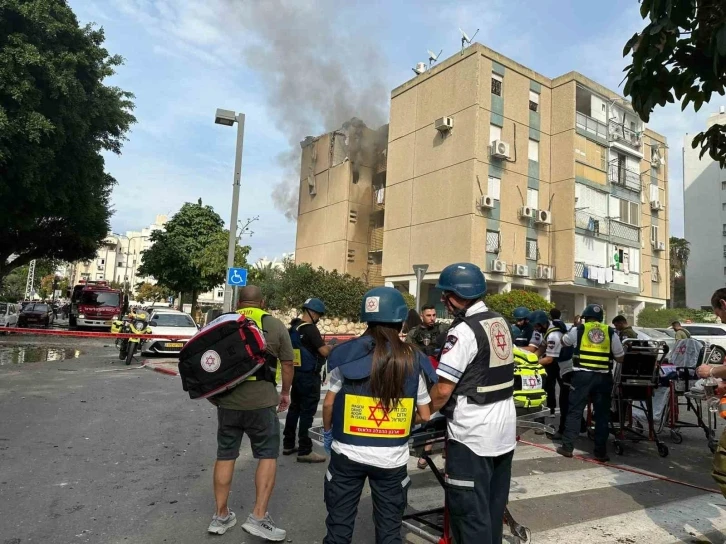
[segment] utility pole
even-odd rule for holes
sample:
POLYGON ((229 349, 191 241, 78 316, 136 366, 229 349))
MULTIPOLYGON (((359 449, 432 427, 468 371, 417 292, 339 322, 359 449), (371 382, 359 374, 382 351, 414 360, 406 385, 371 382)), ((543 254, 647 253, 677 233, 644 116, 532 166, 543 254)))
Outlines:
POLYGON ((29 264, 28 276, 27 276, 25 292, 25 299, 29 300, 33 293, 34 276, 35 272, 36 260, 32 260, 29 264))

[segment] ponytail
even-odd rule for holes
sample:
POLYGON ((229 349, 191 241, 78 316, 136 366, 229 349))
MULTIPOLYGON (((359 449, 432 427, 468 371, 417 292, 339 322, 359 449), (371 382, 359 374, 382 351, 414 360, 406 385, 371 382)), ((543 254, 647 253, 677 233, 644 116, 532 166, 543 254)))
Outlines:
POLYGON ((389 411, 397 407, 400 402, 404 392, 405 382, 413 372, 413 366, 415 355, 415 348, 410 344, 403 342, 399 336, 402 324, 387 324, 369 323, 366 333, 373 338, 375 344, 372 368, 370 378, 370 389, 373 397, 381 401, 382 406, 389 411))

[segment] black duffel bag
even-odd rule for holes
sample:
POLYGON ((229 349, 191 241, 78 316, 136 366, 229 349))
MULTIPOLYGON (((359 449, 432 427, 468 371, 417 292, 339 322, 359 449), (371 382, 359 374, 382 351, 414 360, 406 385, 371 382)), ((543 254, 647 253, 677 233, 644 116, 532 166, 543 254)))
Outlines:
POLYGON ((179 355, 179 371, 184 391, 187 391, 192 399, 209 398, 232 388, 257 372, 265 362, 266 344, 263 334, 254 322, 245 316, 235 313, 229 313, 216 318, 191 338, 185 345, 179 355))

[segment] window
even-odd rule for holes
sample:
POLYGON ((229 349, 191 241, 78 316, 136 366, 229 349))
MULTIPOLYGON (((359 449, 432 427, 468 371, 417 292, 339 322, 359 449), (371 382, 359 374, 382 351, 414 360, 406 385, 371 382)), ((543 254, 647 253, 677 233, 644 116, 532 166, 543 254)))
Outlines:
POLYGON ((117 267, 123 267, 123 263, 121 262, 117 262, 117 267))
POLYGON ((537 209, 539 208, 538 201, 539 197, 539 193, 537 189, 527 189, 527 206, 537 209))
POLYGON ((726 211, 726 203, 722 203, 722 211, 726 211))
POLYGON ((652 265, 651 270, 651 278, 652 282, 659 282, 660 280, 659 267, 656 265, 652 265))
POLYGON ((723 224, 723 235, 726 236, 726 224, 723 224))
POLYGON ((152 320, 160 327, 173 327, 196 328, 196 325, 190 316, 185 314, 167 313, 158 313, 152 316, 152 320))
POLYGON ((491 90, 492 94, 498 96, 502 96, 502 84, 503 80, 502 76, 498 75, 499 74, 492 73, 491 84, 491 90))
POLYGON ((539 100, 539 94, 533 91, 529 91, 529 107, 530 111, 537 112, 538 112, 539 100))
POLYGON ((528 158, 533 161, 538 162, 539 158, 539 142, 533 139, 529 139, 528 146, 528 158))
POLYGON ((529 260, 538 260, 538 251, 537 240, 533 239, 526 239, 526 258, 529 260))
POLYGON ((349 213, 349 222, 354 224, 357 223, 358 214, 357 210, 353 210, 351 209, 349 213))
POLYGON ((496 140, 501 140, 501 127, 494 125, 490 125, 490 145, 496 140))
POLYGON ((726 190, 726 181, 722 181, 721 184, 721 188, 722 190, 726 190))
POLYGON ((658 226, 654 225, 651 225, 651 242, 655 242, 657 243, 659 239, 659 235, 658 237, 659 231, 658 226))
POLYGON ((104 274, 102 273, 97 273, 96 279, 102 279, 104 278, 104 274))
POLYGON ((500 200, 500 195, 501 179, 493 176, 489 176, 488 181, 488 190, 487 194, 494 200, 500 200))
POLYGON ((500 247, 500 232, 496 231, 487 230, 486 235, 486 253, 499 253, 500 247))
POLYGON ((692 325, 686 325, 682 327, 694 336, 720 336, 726 334, 726 331, 719 327, 696 326, 692 325))
POLYGON ((355 262, 355 249, 349 249, 347 253, 347 261, 353 263, 351 262, 355 262))
POLYGON ((638 204, 623 199, 619 199, 619 220, 624 223, 635 226, 639 226, 639 213, 638 204))
POLYGON ((98 259, 97 262, 97 264, 101 266, 105 264, 105 259, 98 259))

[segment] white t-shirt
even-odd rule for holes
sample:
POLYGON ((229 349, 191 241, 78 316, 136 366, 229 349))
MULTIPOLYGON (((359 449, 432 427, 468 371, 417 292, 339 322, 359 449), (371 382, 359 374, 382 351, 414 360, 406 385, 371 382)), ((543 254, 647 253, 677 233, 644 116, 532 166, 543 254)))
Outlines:
MULTIPOLYGON (((333 439, 332 446, 333 451, 346 456, 350 460, 366 465, 375 466, 381 468, 396 468, 407 464, 409 457, 409 451, 408 444, 397 446, 387 446, 377 447, 349 445, 333 439)), ((431 401, 424 376, 420 375, 419 379, 416 404, 419 406, 428 405, 431 401)), ((340 368, 336 368, 329 374, 329 391, 337 394, 342 389, 343 383, 343 377, 340 368)))
POLYGON ((529 343, 530 346, 535 346, 533 347, 538 348, 542 345, 544 337, 543 334, 535 330, 533 333, 529 343))
MULTIPOLYGON (((624 356, 624 349, 620 340, 617 334, 613 334, 611 340, 611 352, 614 357, 620 357, 624 356)), ((576 327, 569 330, 567 334, 562 337, 562 344, 566 346, 576 346, 578 338, 578 331, 576 327)), ((578 367, 574 367, 573 371, 582 371, 602 373, 607 374, 610 370, 597 370, 578 367)))
MULTIPOLYGON (((483 457, 495 457, 512 451, 516 446, 516 412, 513 397, 487 405, 470 404, 466 396, 457 396, 453 417, 448 420, 448 437, 465 445, 477 455, 483 457)), ((439 376, 457 384, 466 368, 474 359, 478 350, 475 334, 466 323, 460 323, 448 332, 447 340, 442 352, 437 372, 439 376)), ((466 311, 467 316, 487 311, 485 302, 478 302, 466 311)), ((510 358, 512 352, 511 335, 507 335, 510 358)), ((504 329, 510 330, 503 319, 504 329)))
POLYGON ((562 332, 557 330, 550 332, 547 336, 546 341, 545 352, 545 356, 550 357, 559 357, 561 349, 562 332))

